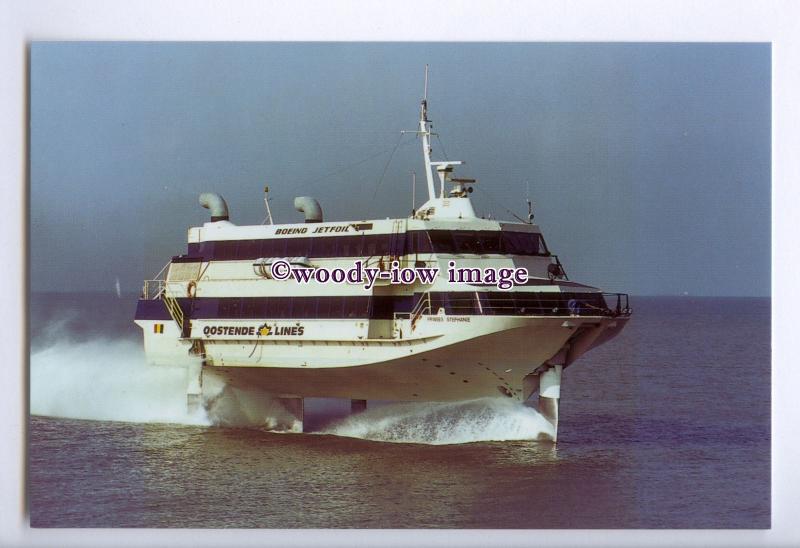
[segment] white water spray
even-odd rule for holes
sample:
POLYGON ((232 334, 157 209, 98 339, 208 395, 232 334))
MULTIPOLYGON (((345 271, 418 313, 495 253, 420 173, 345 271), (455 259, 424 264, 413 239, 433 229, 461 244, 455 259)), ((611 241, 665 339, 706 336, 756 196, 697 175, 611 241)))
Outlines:
POLYGON ((552 439, 554 432, 552 425, 535 410, 517 402, 503 398, 483 398, 474 400, 456 402, 393 404, 348 417, 339 423, 330 427, 322 433, 380 441, 404 443, 420 443, 438 445, 490 441, 552 439))
POLYGON ((208 419, 215 425, 233 427, 254 427, 274 431, 296 428, 297 433, 302 430, 302 423, 296 421, 295 417, 285 409, 278 399, 269 394, 259 390, 247 390, 226 386, 223 382, 212 375, 205 375, 203 395, 208 419))
MULTIPOLYGON (((191 414, 186 411, 187 365, 163 366, 147 366, 141 345, 133 341, 94 340, 86 342, 73 342, 56 337, 60 326, 52 324, 47 329, 50 345, 32 352, 30 367, 30 414, 67 418, 148 423, 273 428, 291 423, 291 416, 277 400, 262 392, 237 389, 225 385, 210 374, 204 380, 204 407, 191 414)), ((483 441, 550 439, 554 428, 537 411, 509 399, 485 398, 463 402, 391 404, 351 416, 320 433, 397 443, 454 444, 483 441)))
POLYGON ((170 423, 204 425, 211 423, 202 409, 191 415, 186 412, 186 367, 160 367, 146 365, 141 345, 128 341, 94 340, 81 343, 62 341, 32 352, 30 364, 30 414, 68 418, 152 423, 170 423))
POLYGON ((204 407, 192 413, 187 412, 187 363, 170 366, 148 366, 140 344, 132 341, 93 340, 86 342, 72 342, 57 336, 66 321, 48 326, 50 345, 32 352, 30 366, 30 413, 36 415, 82 419, 132 422, 272 428, 291 423, 291 417, 277 400, 264 393, 233 389, 209 375, 204 379, 204 407))

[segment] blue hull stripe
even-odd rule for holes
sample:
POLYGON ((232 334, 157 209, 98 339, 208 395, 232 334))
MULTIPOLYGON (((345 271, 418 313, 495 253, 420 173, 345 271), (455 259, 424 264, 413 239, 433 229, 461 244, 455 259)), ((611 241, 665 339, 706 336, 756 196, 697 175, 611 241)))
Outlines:
MULTIPOLYGON (((420 295, 410 296, 337 296, 291 297, 195 298, 182 298, 176 299, 188 319, 392 319, 394 313, 409 313, 420 295)), ((429 292, 430 313, 436 314, 441 307, 450 315, 567 315, 571 314, 597 316, 610 314, 609 308, 601 293, 550 293, 493 291, 489 292, 429 292)), ((169 320, 170 316, 162 300, 139 300, 136 313, 136 320, 169 320)))

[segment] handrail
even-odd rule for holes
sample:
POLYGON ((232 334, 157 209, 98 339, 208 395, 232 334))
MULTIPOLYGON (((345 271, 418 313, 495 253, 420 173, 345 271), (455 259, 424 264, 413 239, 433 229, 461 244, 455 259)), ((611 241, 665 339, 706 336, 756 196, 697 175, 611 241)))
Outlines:
POLYGON ((176 299, 170 296, 163 292, 163 300, 169 313, 172 318, 176 323, 179 329, 183 332, 184 324, 184 315, 182 310, 176 299))
POLYGON ((172 262, 170 261, 169 260, 155 276, 154 279, 159 279, 163 280, 167 278, 165 272, 168 268, 172 262))
POLYGON ((631 315, 628 295, 621 293, 590 293, 583 297, 573 294, 531 292, 519 293, 508 293, 500 297, 494 292, 490 298, 481 298, 482 292, 476 292, 467 297, 455 297, 449 294, 445 300, 437 296, 432 297, 430 292, 425 292, 409 314, 413 325, 422 315, 431 313, 433 309, 443 307, 448 315, 499 315, 522 316, 581 316, 626 317, 631 315), (608 299, 616 299, 616 306, 609 306, 608 299), (441 299, 441 305, 432 302, 437 299, 441 299), (521 300, 520 295, 526 296, 526 300, 521 300))
POLYGON ((144 280, 144 284, 142 294, 142 299, 151 300, 159 300, 165 289, 166 281, 159 279, 154 279, 152 280, 144 280))
POLYGON ((413 331, 415 324, 417 320, 425 311, 430 312, 431 308, 430 299, 430 292, 424 292, 413 308, 410 314, 411 322, 411 327, 413 331))
POLYGON ((172 261, 166 263, 153 279, 148 280, 144 280, 142 295, 142 299, 152 300, 156 300, 160 298, 165 289, 166 277, 166 272, 172 261))

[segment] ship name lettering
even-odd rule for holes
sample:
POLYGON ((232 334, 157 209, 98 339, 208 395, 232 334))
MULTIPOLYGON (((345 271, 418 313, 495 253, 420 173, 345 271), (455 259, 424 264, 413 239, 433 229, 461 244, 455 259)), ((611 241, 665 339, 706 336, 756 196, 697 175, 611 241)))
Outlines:
MULTIPOLYGON (((213 325, 203 327, 203 334, 207 336, 256 336, 256 326, 235 326, 213 325)), ((273 335, 283 335, 300 336, 304 335, 304 326, 280 326, 271 330, 268 334, 273 335)))
POLYGON ((304 333, 304 326, 283 326, 281 327, 275 327, 274 332, 275 335, 283 335, 302 336, 304 333))
POLYGON ((222 335, 247 335, 251 336, 255 335, 255 326, 205 326, 203 329, 203 334, 207 336, 222 335))
POLYGON ((351 229, 351 225, 340 225, 336 226, 328 226, 318 227, 313 230, 312 233, 319 233, 342 232, 347 232, 351 229))

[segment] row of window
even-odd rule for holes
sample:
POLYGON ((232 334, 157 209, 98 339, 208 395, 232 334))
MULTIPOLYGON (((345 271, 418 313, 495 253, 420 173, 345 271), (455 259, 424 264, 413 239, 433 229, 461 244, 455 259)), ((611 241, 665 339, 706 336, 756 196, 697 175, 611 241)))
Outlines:
POLYGON ((601 293, 560 293, 504 292, 430 292, 430 308, 434 314, 442 307, 448 315, 563 315, 569 314, 582 315, 604 315, 608 308, 601 293))
POLYGON ((373 318, 378 319, 391 318, 394 312, 409 310, 412 302, 412 297, 372 297, 362 296, 277 297, 259 298, 213 298, 189 300, 185 303, 193 307, 190 312, 191 317, 198 318, 263 319, 362 319, 373 318))
MULTIPOLYGON (((181 305, 191 318, 273 319, 391 319, 395 313, 408 313, 422 296, 418 294, 414 296, 328 296, 306 297, 229 298, 181 299, 181 305)), ((598 293, 559 293, 499 292, 432 292, 428 293, 429 305, 424 313, 437 314, 442 307, 448 315, 601 315, 608 312, 604 297, 598 293)))
POLYGON ((313 258, 391 256, 422 253, 467 254, 550 255, 541 234, 516 232, 431 230, 427 231, 410 231, 403 234, 363 234, 346 236, 280 238, 248 240, 209 241, 189 244, 188 252, 191 257, 201 257, 205 260, 246 260, 264 257, 286 257, 301 256, 313 258))

